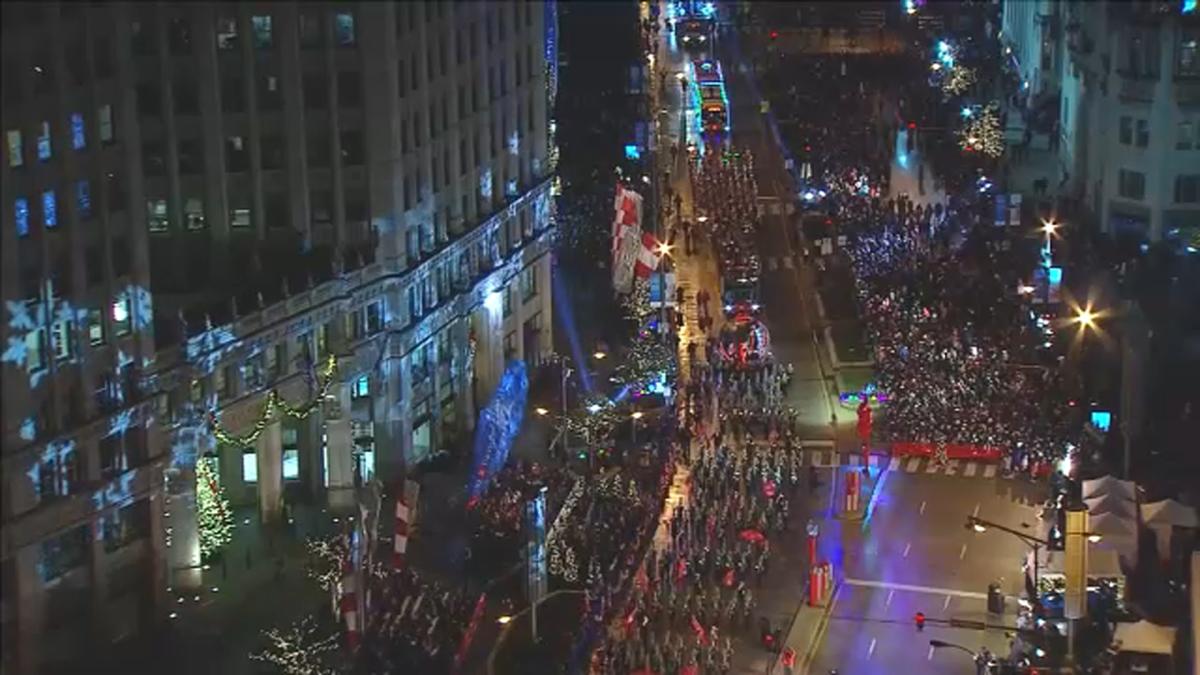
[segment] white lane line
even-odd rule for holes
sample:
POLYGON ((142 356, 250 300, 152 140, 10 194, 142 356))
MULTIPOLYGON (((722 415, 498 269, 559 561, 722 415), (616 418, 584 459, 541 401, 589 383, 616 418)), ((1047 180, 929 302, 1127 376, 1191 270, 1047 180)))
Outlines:
POLYGON ((877 642, 876 638, 872 638, 868 649, 867 656, 868 660, 872 655, 875 650, 877 642))
POLYGON ((960 557, 959 555, 960 560, 964 560, 967 549, 967 544, 964 543, 960 551, 960 557))
POLYGON ((923 515, 926 509, 927 502, 926 501, 922 501, 921 506, 920 504, 919 515, 923 515))
POLYGON ((889 592, 885 604, 885 608, 889 608, 893 598, 896 590, 889 590, 889 592))
POLYGON ((953 596, 947 595, 944 601, 943 606, 943 611, 947 610, 953 596))
POLYGON ((987 465, 984 469, 984 474, 983 474, 985 478, 994 478, 996 474, 996 465, 987 465))
POLYGON ((911 547, 911 543, 906 543, 906 545, 903 552, 903 557, 907 558, 909 554, 911 547))
POLYGON ((933 474, 938 472, 942 467, 939 462, 932 460, 928 461, 925 472, 927 474, 933 474))
POLYGON ((972 515, 977 518, 981 507, 981 503, 977 503, 974 508, 973 510, 973 514, 972 515))
POLYGON ((920 458, 914 457, 910 458, 904 470, 908 473, 915 473, 919 469, 920 463, 920 458))
POLYGON ((945 475, 950 476, 956 476, 959 465, 959 460, 951 460, 946 467, 945 475))
POLYGON ((935 648, 936 647, 930 646, 928 651, 927 660, 931 661, 934 654, 935 648))
POLYGON ((897 457, 893 457, 890 461, 888 469, 890 471, 894 471, 899 470, 902 462, 901 458, 897 457))
POLYGON ((977 463, 973 462, 968 462, 964 469, 963 475, 966 477, 974 477, 977 472, 978 467, 977 463))
POLYGON ((794 264, 792 256, 785 256, 783 259, 783 266, 787 269, 794 269, 794 264))
POLYGON ((986 600, 987 594, 982 592, 962 591, 951 589, 869 580, 847 578, 843 580, 846 585, 863 587, 893 589, 901 591, 948 595, 965 598, 986 600))

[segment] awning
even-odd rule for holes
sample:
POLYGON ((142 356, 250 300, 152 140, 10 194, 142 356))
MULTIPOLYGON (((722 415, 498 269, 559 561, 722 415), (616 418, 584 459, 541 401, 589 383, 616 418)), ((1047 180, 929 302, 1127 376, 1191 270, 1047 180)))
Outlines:
POLYGON ((1197 527, 1198 523, 1197 514, 1194 508, 1181 503, 1173 499, 1168 499, 1141 505, 1141 514, 1143 522, 1147 524, 1158 524, 1182 527, 1197 527))
POLYGON ((1103 514, 1112 514, 1133 519, 1136 515, 1136 507, 1135 503, 1119 496, 1109 494, 1107 495, 1084 499, 1089 514, 1093 517, 1103 514))
POLYGON ((1128 652, 1150 654, 1172 655, 1176 629, 1172 627, 1157 625, 1144 620, 1133 623, 1118 623, 1115 632, 1114 641, 1119 644, 1119 652, 1128 652))
POLYGON ((1136 485, 1131 481, 1121 480, 1107 475, 1097 479, 1082 481, 1082 498, 1087 499, 1111 494, 1132 501, 1136 500, 1136 485))

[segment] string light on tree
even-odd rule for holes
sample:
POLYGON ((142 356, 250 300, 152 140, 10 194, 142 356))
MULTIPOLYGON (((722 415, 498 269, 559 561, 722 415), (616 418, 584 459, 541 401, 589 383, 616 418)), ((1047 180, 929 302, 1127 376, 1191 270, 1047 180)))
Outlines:
POLYGON ((234 524, 232 512, 223 490, 217 481, 213 465, 217 458, 205 457, 196 463, 196 504, 197 526, 201 560, 206 560, 231 542, 234 524))
POLYGON ((960 142, 964 150, 971 152, 981 152, 993 158, 1002 155, 1004 150, 1004 141, 1003 134, 996 105, 992 103, 965 119, 963 128, 959 130, 960 142))
POLYGON ((977 77, 975 71, 965 66, 959 65, 954 65, 942 79, 942 92, 947 99, 965 94, 976 81, 977 77))
POLYGON ((627 317, 634 322, 640 329, 646 319, 654 313, 654 309, 650 306, 650 285, 647 279, 638 278, 634 283, 632 291, 623 298, 622 303, 627 317))
POLYGON ((283 675, 332 675, 337 671, 327 663, 329 656, 337 649, 338 639, 336 633, 320 638, 315 621, 309 617, 285 629, 272 629, 265 631, 264 636, 268 643, 264 651, 250 655, 250 659, 275 665, 283 675))

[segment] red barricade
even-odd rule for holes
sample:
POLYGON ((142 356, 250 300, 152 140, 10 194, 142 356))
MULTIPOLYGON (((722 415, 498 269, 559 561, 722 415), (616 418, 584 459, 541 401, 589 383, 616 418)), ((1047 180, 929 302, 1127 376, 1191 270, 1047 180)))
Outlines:
MULTIPOLYGON (((961 444, 945 444, 945 449, 947 459, 962 460, 991 461, 1000 461, 1003 452, 998 448, 961 444)), ((928 443, 899 442, 891 444, 891 452, 893 457, 933 457, 936 453, 936 444, 928 443)))

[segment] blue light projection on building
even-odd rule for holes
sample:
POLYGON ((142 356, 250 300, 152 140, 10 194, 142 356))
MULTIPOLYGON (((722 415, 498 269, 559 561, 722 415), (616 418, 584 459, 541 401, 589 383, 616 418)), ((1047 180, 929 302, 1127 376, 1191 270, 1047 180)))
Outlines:
POLYGON ((490 401, 481 414, 475 437, 474 450, 474 470, 468 482, 468 508, 473 507, 486 491, 492 478, 505 464, 513 442, 522 424, 527 398, 529 382, 525 362, 515 359, 506 368, 490 401))

